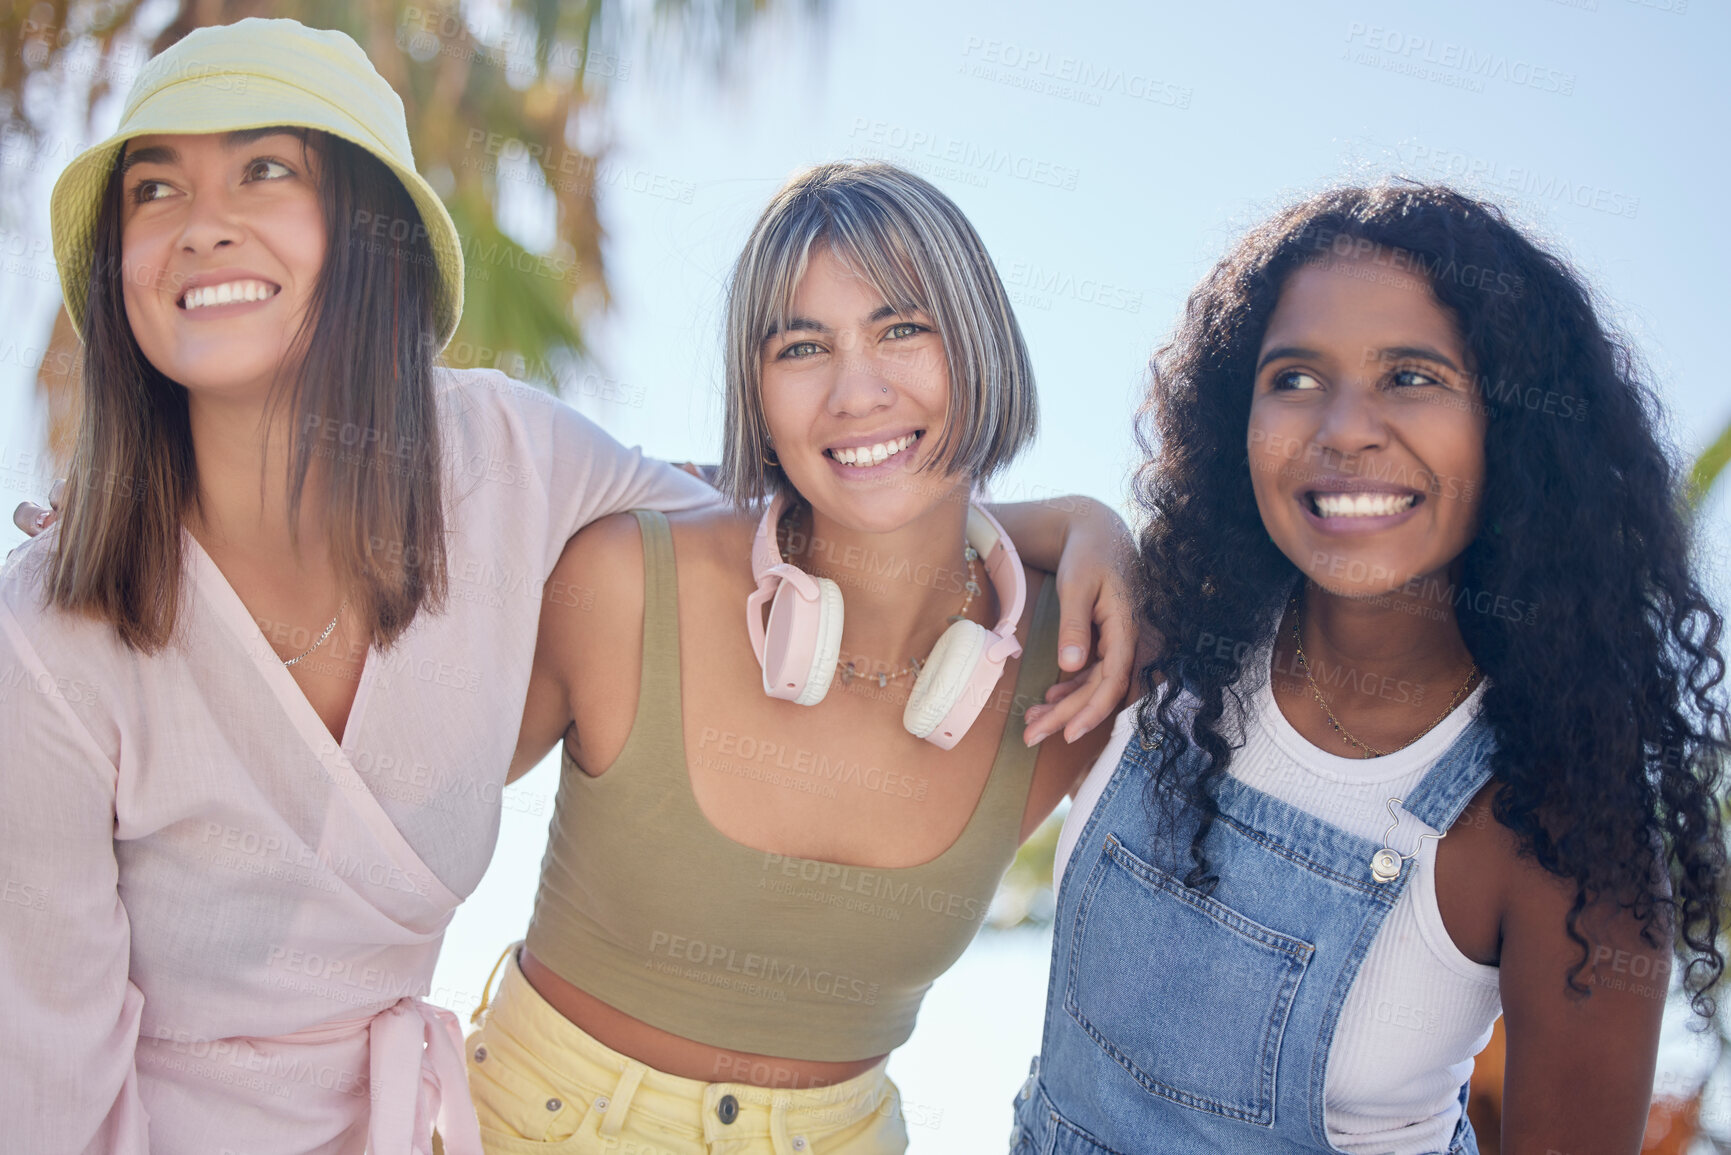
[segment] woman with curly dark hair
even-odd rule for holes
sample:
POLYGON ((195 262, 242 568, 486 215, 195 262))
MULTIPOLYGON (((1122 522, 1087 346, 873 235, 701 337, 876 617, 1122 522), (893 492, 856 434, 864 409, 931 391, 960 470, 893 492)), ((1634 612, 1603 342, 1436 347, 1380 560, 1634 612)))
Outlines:
POLYGON ((1060 845, 1058 917, 1043 1052, 1018 1101, 1017 1151, 1225 1151, 1476 1152, 1464 1107, 1467 1076, 1500 1011, 1508 1022, 1503 1151, 1636 1152, 1640 1146, 1672 964, 1697 1013, 1709 1016, 1724 960, 1717 943, 1725 861, 1716 794, 1728 741, 1719 617, 1692 573, 1678 470, 1658 439, 1659 409, 1627 343, 1604 323, 1579 275, 1483 204, 1444 187, 1402 184, 1319 194, 1254 228, 1191 295, 1176 334, 1155 356, 1136 493, 1145 513, 1143 614, 1152 640, 1142 698, 1080 791, 1060 845))

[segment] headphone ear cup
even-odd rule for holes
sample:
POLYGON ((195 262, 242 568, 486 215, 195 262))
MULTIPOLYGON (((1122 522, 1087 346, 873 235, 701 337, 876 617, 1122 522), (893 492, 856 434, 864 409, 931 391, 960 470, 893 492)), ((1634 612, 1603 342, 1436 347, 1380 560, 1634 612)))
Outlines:
POLYGON ((928 739, 939 723, 949 714, 971 681, 973 672, 982 659, 990 633, 984 626, 970 620, 962 620, 951 624, 937 642, 917 677, 904 710, 903 727, 916 738, 928 739))
POLYGON ((816 636, 811 667, 806 677, 803 689, 794 700, 797 705, 814 705, 823 700, 835 676, 839 653, 845 613, 840 587, 834 580, 814 576, 819 592, 818 602, 812 609, 816 622, 816 636))
POLYGON ((783 579, 774 593, 765 622, 762 649, 763 689, 768 696, 802 705, 813 705, 824 698, 833 679, 840 645, 844 612, 840 588, 833 580, 801 575, 799 582, 783 579), (807 581, 817 596, 809 601, 798 586, 807 581))

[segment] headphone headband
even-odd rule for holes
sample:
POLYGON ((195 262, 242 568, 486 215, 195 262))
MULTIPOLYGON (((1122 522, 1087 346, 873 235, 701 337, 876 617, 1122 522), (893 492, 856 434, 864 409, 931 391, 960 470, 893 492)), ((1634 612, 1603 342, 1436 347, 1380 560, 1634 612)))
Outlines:
MULTIPOLYGON (((991 632, 1014 643, 1015 629, 1025 606, 1026 586, 1019 555, 1010 539, 996 519, 980 505, 970 502, 965 534, 967 543, 975 549, 997 594, 1001 616, 991 632)), ((754 578, 762 595, 767 587, 772 594, 777 580, 789 580, 808 602, 818 598, 817 586, 810 574, 782 558, 775 530, 790 501, 785 494, 777 494, 766 507, 754 537, 751 556, 754 578)), ((1019 644, 1003 656, 1012 657, 1020 652, 1019 644)))
POLYGON ((979 555, 998 595, 1000 618, 991 631, 998 638, 993 644, 993 655, 1004 661, 1022 651, 1015 639, 1015 630, 1024 609, 1026 593, 1025 577, 1018 553, 999 523, 982 506, 970 504, 967 527, 967 540, 979 555))

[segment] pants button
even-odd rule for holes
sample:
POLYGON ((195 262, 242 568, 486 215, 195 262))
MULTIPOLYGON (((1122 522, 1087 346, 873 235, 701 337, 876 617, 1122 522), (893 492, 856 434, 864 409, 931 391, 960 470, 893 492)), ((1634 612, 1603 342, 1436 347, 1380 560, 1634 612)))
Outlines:
POLYGON ((738 1103, 736 1098, 730 1094, 721 1097, 717 1105, 717 1116, 723 1124, 731 1124, 738 1116, 738 1103))

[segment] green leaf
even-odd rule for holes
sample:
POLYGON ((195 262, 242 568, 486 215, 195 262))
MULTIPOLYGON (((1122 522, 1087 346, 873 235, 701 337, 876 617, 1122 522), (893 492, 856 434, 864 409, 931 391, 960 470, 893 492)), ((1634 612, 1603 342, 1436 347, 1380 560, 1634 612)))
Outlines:
POLYGON ((1731 460, 1731 423, 1728 423, 1712 444, 1707 447, 1696 460, 1690 472, 1688 497, 1690 505, 1698 508, 1717 479, 1731 460))
POLYGON ((569 303, 580 272, 574 261, 532 252, 499 230, 489 205, 474 196, 457 197, 448 207, 462 240, 466 272, 464 313, 446 359, 461 367, 494 367, 542 385, 554 385, 554 364, 585 352, 581 327, 569 303))

